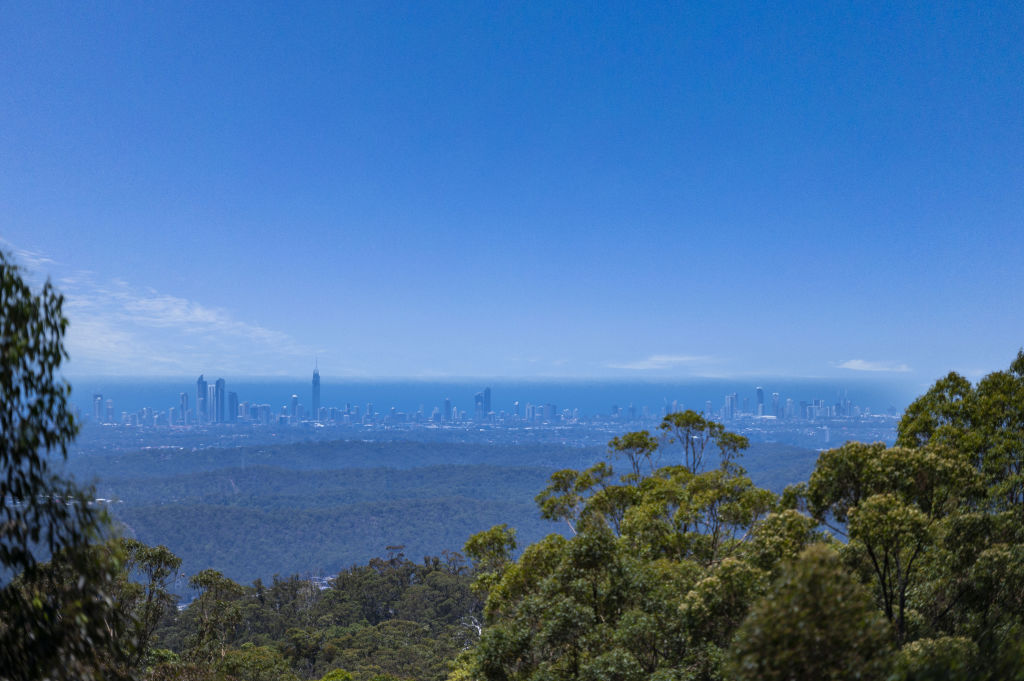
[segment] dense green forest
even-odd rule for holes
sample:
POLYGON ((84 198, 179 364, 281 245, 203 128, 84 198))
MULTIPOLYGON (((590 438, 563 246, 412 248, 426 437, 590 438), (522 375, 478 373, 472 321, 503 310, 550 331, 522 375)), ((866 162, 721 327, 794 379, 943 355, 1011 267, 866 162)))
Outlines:
POLYGON ((154 639, 167 648, 151 656, 150 678, 241 678, 254 681, 317 678, 391 679, 396 678, 441 679, 447 675, 451 659, 476 641, 482 615, 482 600, 470 588, 469 564, 458 554, 427 558, 416 564, 398 552, 341 572, 326 590, 296 576, 243 587, 208 569, 190 580, 199 593, 198 599, 184 612, 168 611, 154 631, 154 639))
POLYGON ((178 475, 197 472, 262 465, 285 469, 310 471, 365 468, 385 468, 406 469, 438 465, 484 465, 558 468, 579 463, 601 453, 600 448, 583 448, 546 444, 517 445, 394 441, 344 440, 329 442, 313 441, 275 445, 186 449, 176 447, 139 449, 126 452, 105 453, 101 450, 77 453, 67 461, 66 471, 84 481, 93 478, 100 480, 178 475))
MULTIPOLYGON (((381 555, 387 545, 404 545, 408 556, 423 556, 459 550, 469 536, 500 522, 516 527, 522 543, 531 543, 566 527, 541 518, 532 499, 553 472, 567 466, 585 467, 605 457, 603 449, 544 445, 521 446, 437 443, 340 441, 197 450, 159 449, 72 455, 65 469, 79 479, 95 482, 98 497, 117 500, 109 507, 123 534, 153 545, 165 545, 183 560, 182 571, 189 575, 210 567, 241 583, 288 574, 330 574, 381 555)), ((750 447, 744 459, 757 483, 777 491, 808 476, 817 453, 786 445, 762 443, 750 447)), ((190 598, 186 580, 179 579, 171 587, 184 598, 190 598)))
MULTIPOLYGON (((480 501, 462 498, 410 500, 370 502, 315 510, 286 510, 270 512, 245 508, 179 504, 130 508, 117 515, 128 531, 145 526, 146 532, 133 532, 142 540, 156 537, 169 546, 185 546, 190 565, 218 568, 242 581, 279 574, 332 574, 343 566, 366 562, 366 556, 383 552, 387 545, 405 545, 412 555, 430 555, 432 546, 460 546, 471 533, 511 517, 529 517, 530 509, 526 503, 480 501)), ((559 528, 534 518, 526 528, 539 537, 559 528)))

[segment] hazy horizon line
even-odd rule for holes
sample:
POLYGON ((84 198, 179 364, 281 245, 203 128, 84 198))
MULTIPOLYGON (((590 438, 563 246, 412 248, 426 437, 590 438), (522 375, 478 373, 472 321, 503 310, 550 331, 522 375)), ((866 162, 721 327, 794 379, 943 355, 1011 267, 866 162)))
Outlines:
MULTIPOLYGON (((733 382, 743 380, 825 381, 844 381, 874 383, 916 383, 920 381, 904 375, 854 373, 846 376, 776 374, 737 374, 725 376, 705 376, 697 375, 678 377, 632 376, 628 377, 580 376, 504 376, 482 375, 448 376, 359 376, 345 375, 333 376, 320 372, 321 380, 327 379, 337 383, 478 383, 482 382, 505 383, 634 383, 667 384, 695 382, 733 382)), ((313 373, 304 376, 279 374, 261 375, 236 375, 205 372, 186 375, 84 374, 79 375, 67 374, 63 377, 70 382, 91 381, 95 380, 129 382, 170 382, 185 381, 194 382, 198 376, 221 378, 229 377, 233 380, 253 382, 273 382, 310 381, 313 373)))

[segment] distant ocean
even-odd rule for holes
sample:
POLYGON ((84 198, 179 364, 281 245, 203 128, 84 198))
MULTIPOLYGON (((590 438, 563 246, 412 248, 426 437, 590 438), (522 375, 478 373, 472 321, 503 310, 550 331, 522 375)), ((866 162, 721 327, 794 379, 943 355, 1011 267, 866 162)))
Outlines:
MULTIPOLYGON (((668 382, 512 381, 505 380, 468 382, 386 381, 349 381, 321 375, 321 405, 327 407, 359 406, 364 414, 369 403, 377 413, 386 413, 392 408, 412 414, 420 408, 428 415, 448 398, 453 406, 472 414, 475 394, 490 386, 492 411, 510 413, 518 400, 522 414, 526 404, 553 404, 559 409, 579 409, 583 416, 609 414, 614 406, 627 411, 632 404, 639 417, 644 407, 657 416, 674 403, 677 409, 703 410, 708 400, 716 410, 724 404, 726 394, 736 393, 741 409, 746 399, 752 412, 756 407, 756 387, 763 387, 766 412, 771 405, 772 394, 778 392, 783 405, 788 397, 796 403, 820 400, 829 405, 847 400, 874 413, 903 410, 922 390, 920 386, 860 378, 842 379, 806 379, 754 378, 668 382)), ((186 392, 193 409, 196 395, 196 377, 176 379, 72 378, 72 400, 86 415, 92 412, 92 395, 102 393, 104 400, 112 399, 115 413, 137 411, 146 406, 160 411, 179 405, 179 393, 186 392)), ((239 401, 270 405, 275 411, 290 403, 293 393, 308 410, 311 404, 311 379, 259 379, 224 376, 228 391, 237 392, 239 401)), ((211 385, 221 376, 206 373, 205 378, 211 385)))

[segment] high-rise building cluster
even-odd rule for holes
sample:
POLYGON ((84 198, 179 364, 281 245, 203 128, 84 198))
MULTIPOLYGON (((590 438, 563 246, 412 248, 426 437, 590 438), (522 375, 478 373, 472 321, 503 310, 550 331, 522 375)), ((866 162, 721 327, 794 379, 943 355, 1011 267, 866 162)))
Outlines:
MULTIPOLYGON (((267 426, 357 426, 388 427, 409 425, 469 427, 476 426, 506 427, 593 424, 608 423, 619 427, 627 423, 643 424, 653 422, 665 414, 685 410, 686 406, 678 401, 665 401, 659 414, 644 406, 639 409, 631 403, 625 408, 613 404, 608 415, 583 416, 579 409, 559 409, 555 404, 512 401, 508 409, 494 408, 490 385, 473 395, 472 411, 461 410, 449 397, 426 413, 423 407, 410 413, 391 406, 385 413, 377 413, 372 402, 365 404, 365 410, 349 402, 343 407, 327 407, 322 404, 320 371, 315 365, 311 385, 311 407, 308 411, 296 393, 277 410, 268 404, 240 400, 237 391, 228 391, 225 378, 218 378, 210 384, 202 374, 196 379, 194 396, 187 391, 180 392, 176 404, 163 411, 146 408, 133 413, 122 412, 119 419, 115 419, 113 401, 96 392, 92 399, 92 416, 95 423, 152 426, 216 426, 237 424, 267 426)), ((716 410, 709 399, 703 404, 703 415, 710 420, 725 422, 748 420, 752 424, 757 422, 810 420, 868 416, 871 412, 855 405, 842 394, 833 404, 821 399, 797 402, 772 391, 768 400, 763 386, 753 388, 754 407, 748 397, 741 398, 737 392, 726 394, 722 406, 716 410)))
POLYGON ((710 401, 705 403, 705 417, 721 421, 731 421, 744 417, 762 417, 781 420, 817 420, 825 418, 842 418, 870 415, 870 410, 855 405, 845 396, 838 396, 834 403, 829 403, 822 399, 796 402, 790 398, 783 399, 778 391, 771 393, 770 403, 766 405, 764 389, 759 386, 755 388, 756 403, 754 409, 750 410, 748 397, 743 399, 743 405, 741 409, 738 393, 725 394, 723 406, 718 410, 714 410, 710 401))

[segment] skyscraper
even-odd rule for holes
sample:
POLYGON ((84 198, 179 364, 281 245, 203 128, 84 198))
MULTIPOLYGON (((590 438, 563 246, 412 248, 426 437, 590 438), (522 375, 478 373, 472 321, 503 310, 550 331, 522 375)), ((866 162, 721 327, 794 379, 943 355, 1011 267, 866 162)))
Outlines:
POLYGON ((98 393, 93 395, 93 415, 96 423, 103 423, 103 418, 102 410, 103 404, 103 395, 98 393))
POLYGON ((197 380, 196 385, 196 422, 201 423, 206 422, 208 417, 208 406, 207 402, 208 390, 208 385, 202 373, 197 380))
POLYGON ((228 392, 227 409, 227 415, 226 422, 231 423, 237 423, 239 410, 239 401, 237 392, 232 391, 228 392))
POLYGON ((320 376, 317 365, 315 366, 312 379, 312 401, 313 417, 318 423, 320 419, 319 415, 321 400, 321 393, 320 376))
POLYGON ((490 414, 491 410, 491 387, 485 387, 483 394, 483 410, 485 418, 490 414))
POLYGON ((736 417, 738 409, 738 396, 736 392, 726 395, 725 413, 724 415, 725 419, 730 420, 736 417))
POLYGON ((180 420, 183 425, 188 425, 188 418, 189 402, 187 393, 181 392, 179 396, 180 400, 180 420))
POLYGON ((756 389, 757 405, 756 409, 756 413, 759 417, 764 415, 764 392, 762 387, 758 386, 756 389))
POLYGON ((226 384, 224 378, 218 378, 215 384, 213 405, 214 403, 213 416, 216 423, 226 423, 226 384))

